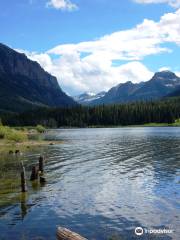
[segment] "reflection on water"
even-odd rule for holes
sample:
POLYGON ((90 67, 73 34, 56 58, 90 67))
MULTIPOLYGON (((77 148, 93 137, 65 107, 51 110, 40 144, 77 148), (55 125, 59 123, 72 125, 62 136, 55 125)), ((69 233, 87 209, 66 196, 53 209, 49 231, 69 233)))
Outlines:
POLYGON ((116 128, 112 129, 77 129, 57 130, 49 132, 48 138, 63 140, 62 144, 45 147, 35 152, 28 152, 18 159, 10 157, 1 159, 0 164, 0 227, 1 239, 49 239, 55 239, 55 232, 58 225, 64 226, 82 234, 89 239, 103 240, 110 239, 139 239, 134 233, 135 227, 140 226, 147 228, 167 228, 174 229, 173 234, 165 235, 143 235, 140 239, 177 239, 180 234, 178 229, 180 222, 180 194, 179 190, 180 178, 180 128, 116 128), (20 194, 18 167, 20 160, 23 160, 29 177, 32 165, 36 163, 40 153, 44 153, 46 157, 46 173, 47 183, 43 186, 36 182, 28 182, 28 194, 20 194))

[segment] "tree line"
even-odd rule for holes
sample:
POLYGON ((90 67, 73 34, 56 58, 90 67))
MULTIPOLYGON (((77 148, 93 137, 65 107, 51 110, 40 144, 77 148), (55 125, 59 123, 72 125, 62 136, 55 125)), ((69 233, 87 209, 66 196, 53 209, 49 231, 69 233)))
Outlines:
POLYGON ((159 101, 141 102, 122 104, 93 106, 95 107, 83 106, 79 105, 75 107, 63 108, 41 108, 17 114, 2 114, 1 117, 4 124, 12 126, 35 126, 39 124, 43 125, 47 127, 78 127, 101 126, 136 125, 150 123, 174 123, 176 119, 180 119, 180 97, 176 98, 171 98, 159 101))

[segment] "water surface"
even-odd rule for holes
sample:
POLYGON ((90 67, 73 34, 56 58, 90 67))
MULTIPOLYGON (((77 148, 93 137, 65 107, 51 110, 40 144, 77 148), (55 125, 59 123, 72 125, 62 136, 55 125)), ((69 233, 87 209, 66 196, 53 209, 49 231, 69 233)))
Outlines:
POLYGON ((65 129, 53 130, 48 133, 49 138, 63 141, 63 143, 44 147, 35 151, 29 150, 20 157, 10 156, 1 156, 0 165, 0 240, 41 239, 55 240, 56 226, 60 225, 78 232, 90 240, 127 239, 179 239, 180 213, 180 193, 179 189, 180 183, 180 128, 164 128, 123 128, 89 129, 65 129), (23 160, 27 171, 27 175, 29 179, 31 167, 37 162, 40 153, 47 157, 45 167, 47 182, 43 187, 37 183, 28 182, 28 194, 21 194, 19 185, 20 161, 23 160), (140 226, 147 229, 158 228, 168 228, 174 230, 173 234, 155 235, 145 234, 138 238, 134 233, 134 228, 140 226))

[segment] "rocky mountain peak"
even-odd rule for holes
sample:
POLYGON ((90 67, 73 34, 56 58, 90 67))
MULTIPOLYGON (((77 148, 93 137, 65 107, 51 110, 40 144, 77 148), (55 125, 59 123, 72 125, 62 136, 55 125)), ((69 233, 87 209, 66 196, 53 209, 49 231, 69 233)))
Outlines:
POLYGON ((156 79, 161 80, 161 79, 164 80, 173 80, 178 78, 175 73, 172 72, 168 70, 164 70, 166 71, 163 71, 155 73, 152 79, 154 80, 158 80, 156 79))

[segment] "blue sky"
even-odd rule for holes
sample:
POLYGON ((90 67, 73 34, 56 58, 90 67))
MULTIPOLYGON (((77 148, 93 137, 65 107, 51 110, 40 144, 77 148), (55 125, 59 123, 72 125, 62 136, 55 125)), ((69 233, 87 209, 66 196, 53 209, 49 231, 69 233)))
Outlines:
POLYGON ((102 90, 106 90, 119 83, 129 80, 134 82, 147 81, 152 75, 152 74, 160 69, 171 69, 179 74, 180 70, 179 62, 180 50, 180 0, 173 1, 169 0, 73 0, 18 0, 14 1, 10 0, 0 0, 0 6, 1 10, 0 15, 0 25, 1 33, 0 41, 19 51, 26 53, 28 57, 39 62, 43 68, 57 77, 61 87, 69 94, 74 95, 86 91, 97 92, 102 90))

